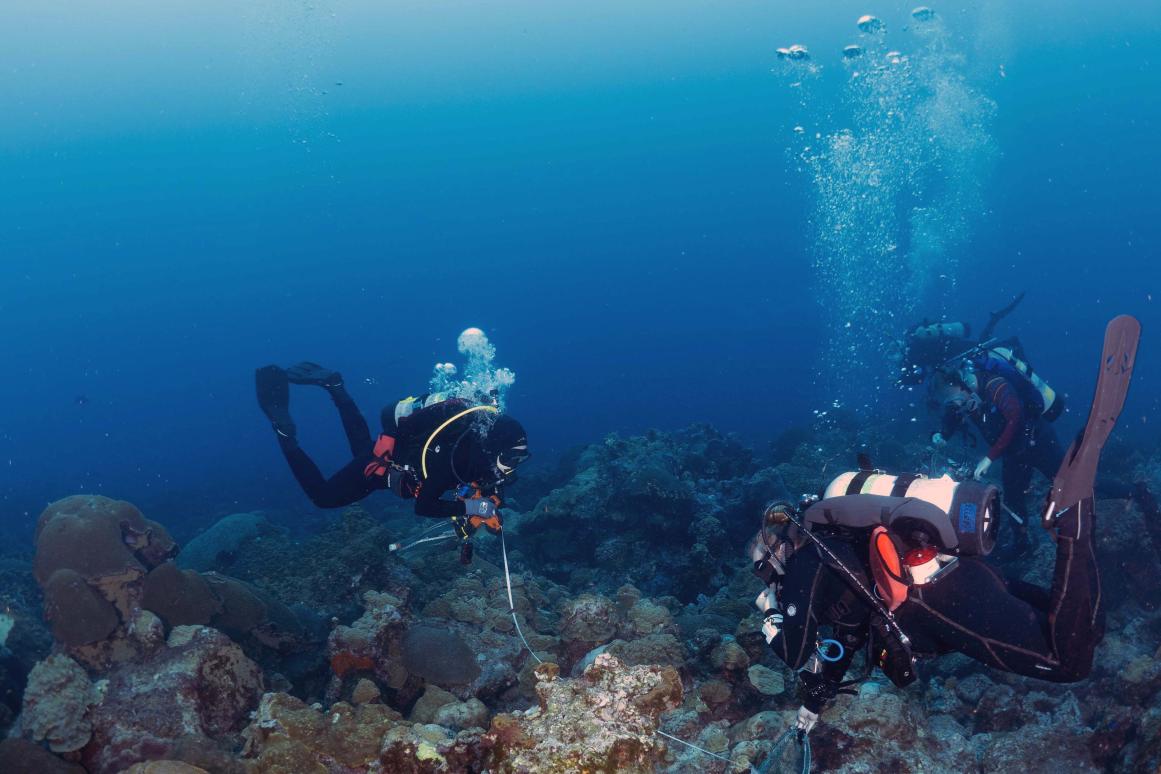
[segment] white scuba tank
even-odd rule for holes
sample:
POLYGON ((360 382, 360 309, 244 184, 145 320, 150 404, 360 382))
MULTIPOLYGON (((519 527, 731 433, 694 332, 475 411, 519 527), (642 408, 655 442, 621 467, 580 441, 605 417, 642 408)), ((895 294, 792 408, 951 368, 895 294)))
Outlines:
POLYGON ((946 475, 933 479, 917 474, 901 476, 877 471, 864 470, 841 473, 824 489, 822 501, 813 507, 823 507, 823 513, 830 509, 842 524, 844 519, 862 526, 868 526, 879 518, 860 509, 850 512, 824 506, 833 499, 854 495, 869 495, 916 500, 929 504, 940 512, 939 520, 955 533, 954 539, 948 533, 945 545, 955 547, 957 553, 968 555, 986 555, 993 549, 995 538, 996 516, 1000 507, 999 494, 996 487, 972 481, 959 482, 946 475))
POLYGON ((900 476, 877 472, 869 474, 858 491, 849 491, 852 482, 860 472, 849 472, 840 475, 829 484, 824 493, 824 499, 851 494, 872 494, 885 496, 908 497, 923 500, 934 505, 946 513, 950 512, 960 483, 956 481, 946 474, 939 478, 916 477, 901 491, 895 491, 900 476))
POLYGON ((993 355, 1007 362, 1010 366, 1027 379, 1040 395, 1043 403, 1043 416, 1048 421, 1053 421, 1063 412, 1064 402, 1060 395, 1036 373, 1030 365, 1015 355, 1014 351, 1007 347, 993 347, 988 351, 993 355))

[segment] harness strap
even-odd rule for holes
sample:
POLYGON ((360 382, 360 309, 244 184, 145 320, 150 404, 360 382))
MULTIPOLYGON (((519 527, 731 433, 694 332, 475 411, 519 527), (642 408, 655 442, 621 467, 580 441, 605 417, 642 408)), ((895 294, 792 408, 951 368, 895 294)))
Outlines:
POLYGON ((847 488, 846 495, 853 495, 860 494, 863 486, 869 478, 875 472, 868 470, 861 470, 854 475, 847 488))
POLYGON ((908 473, 898 475, 890 493, 890 497, 905 497, 908 489, 913 482, 919 478, 918 474, 908 473))

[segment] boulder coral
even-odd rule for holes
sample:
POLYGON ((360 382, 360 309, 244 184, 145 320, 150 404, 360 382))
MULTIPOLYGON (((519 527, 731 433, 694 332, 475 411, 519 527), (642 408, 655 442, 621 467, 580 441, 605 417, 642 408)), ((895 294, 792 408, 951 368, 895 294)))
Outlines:
POLYGON ((213 625, 240 640, 279 650, 301 645, 306 633, 294 614, 272 597, 244 582, 218 574, 179 569, 172 559, 179 548, 162 525, 146 519, 132 504, 99 496, 72 496, 47 506, 38 523, 34 574, 45 595, 45 614, 52 626, 53 635, 64 651, 89 669, 99 671, 146 657, 145 644, 132 630, 141 610, 155 612, 168 628, 190 625, 213 625))
POLYGON ((274 650, 292 649, 302 645, 306 637, 306 631, 293 612, 270 595, 243 581, 213 572, 203 573, 180 569, 172 562, 166 562, 153 569, 145 578, 142 605, 162 618, 168 627, 187 625, 210 625, 227 633, 240 642, 252 642, 274 650))
POLYGON ((125 635, 129 621, 141 602, 143 576, 175 554, 178 547, 163 526, 147 519, 132 504, 96 495, 76 495, 50 504, 39 517, 36 530, 36 552, 33 571, 45 595, 45 613, 52 626, 54 637, 67 653, 88 667, 97 669, 136 658, 141 654, 125 635))

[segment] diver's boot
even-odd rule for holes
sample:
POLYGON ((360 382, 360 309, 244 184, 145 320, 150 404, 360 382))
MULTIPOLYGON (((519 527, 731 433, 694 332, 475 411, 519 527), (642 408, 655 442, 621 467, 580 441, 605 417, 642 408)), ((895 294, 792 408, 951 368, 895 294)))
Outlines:
POLYGON ((296 429, 289 413, 289 384, 287 372, 274 364, 256 369, 255 376, 256 392, 259 406, 270 421, 281 442, 295 442, 296 429))
POLYGON ((285 371, 286 377, 290 383, 304 385, 314 385, 323 387, 329 390, 343 387, 342 375, 336 371, 308 361, 303 361, 290 367, 285 371))

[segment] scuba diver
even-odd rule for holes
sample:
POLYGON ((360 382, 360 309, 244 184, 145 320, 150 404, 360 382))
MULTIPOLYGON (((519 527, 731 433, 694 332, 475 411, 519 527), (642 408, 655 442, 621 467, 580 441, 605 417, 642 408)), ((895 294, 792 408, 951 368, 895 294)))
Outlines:
POLYGON ((754 571, 767 585, 755 602, 765 619, 761 628, 770 647, 789 667, 800 671, 798 728, 801 736, 811 731, 828 702, 860 680, 843 681, 857 651, 867 646, 866 671, 878 666, 898 687, 915 680, 915 658, 958 652, 997 669, 1056 682, 1074 682, 1088 677, 1104 628, 1094 536, 1095 526, 1094 483, 1101 450, 1115 425, 1129 387, 1140 330, 1137 320, 1121 315, 1107 327, 1097 388, 1086 426, 1065 455, 1046 500, 1041 523, 1055 537, 1056 555, 1051 590, 1005 579, 983 558, 993 549, 999 496, 995 487, 972 480, 960 484, 949 477, 892 476, 870 469, 869 460, 860 460, 861 471, 840 475, 821 496, 797 505, 774 503, 764 513, 763 527, 750 545, 754 571))
POLYGON ((438 394, 410 397, 385 407, 381 413, 382 434, 373 441, 367 424, 338 372, 307 361, 286 369, 271 364, 256 370, 257 401, 274 428, 280 447, 296 479, 311 501, 320 508, 335 508, 358 502, 375 490, 389 489, 402 498, 415 500, 416 515, 453 520, 457 533, 466 540, 481 524, 496 533, 501 527, 501 489, 513 480, 516 468, 530 457, 525 431, 519 422, 499 410, 498 406, 438 394), (338 410, 353 459, 328 479, 298 443, 289 409, 290 384, 319 386, 327 391, 338 410), (455 492, 455 499, 443 499, 448 492, 455 492))
POLYGON ((910 328, 902 345, 900 384, 928 384, 928 406, 942 415, 941 428, 930 437, 933 445, 941 448, 956 434, 961 432, 975 445, 966 425, 973 424, 990 447, 974 466, 973 478, 980 481, 1002 457, 1002 483, 1013 518, 1013 550, 1020 555, 1032 547, 1026 526, 1028 521, 1027 496, 1035 470, 1050 480, 1062 462, 1063 450, 1051 423, 1064 411, 1064 399, 1029 365, 1017 339, 1000 340, 991 336, 997 324, 1023 300, 1023 292, 1006 307, 993 313, 978 342, 970 341, 970 325, 963 323, 926 323, 910 328))
POLYGON ((1063 450, 1054 429, 1036 403, 1020 390, 1021 377, 1010 373, 990 355, 964 359, 958 372, 939 372, 932 379, 930 404, 943 410, 941 429, 932 436, 934 446, 942 446, 957 432, 966 432, 965 425, 970 421, 990 446, 975 466, 972 478, 979 480, 988 473, 995 461, 1002 459, 1002 485, 1013 515, 1013 549, 1020 555, 1032 547, 1027 528, 1028 517, 1027 496, 1035 470, 1051 481, 1063 458, 1063 450))

